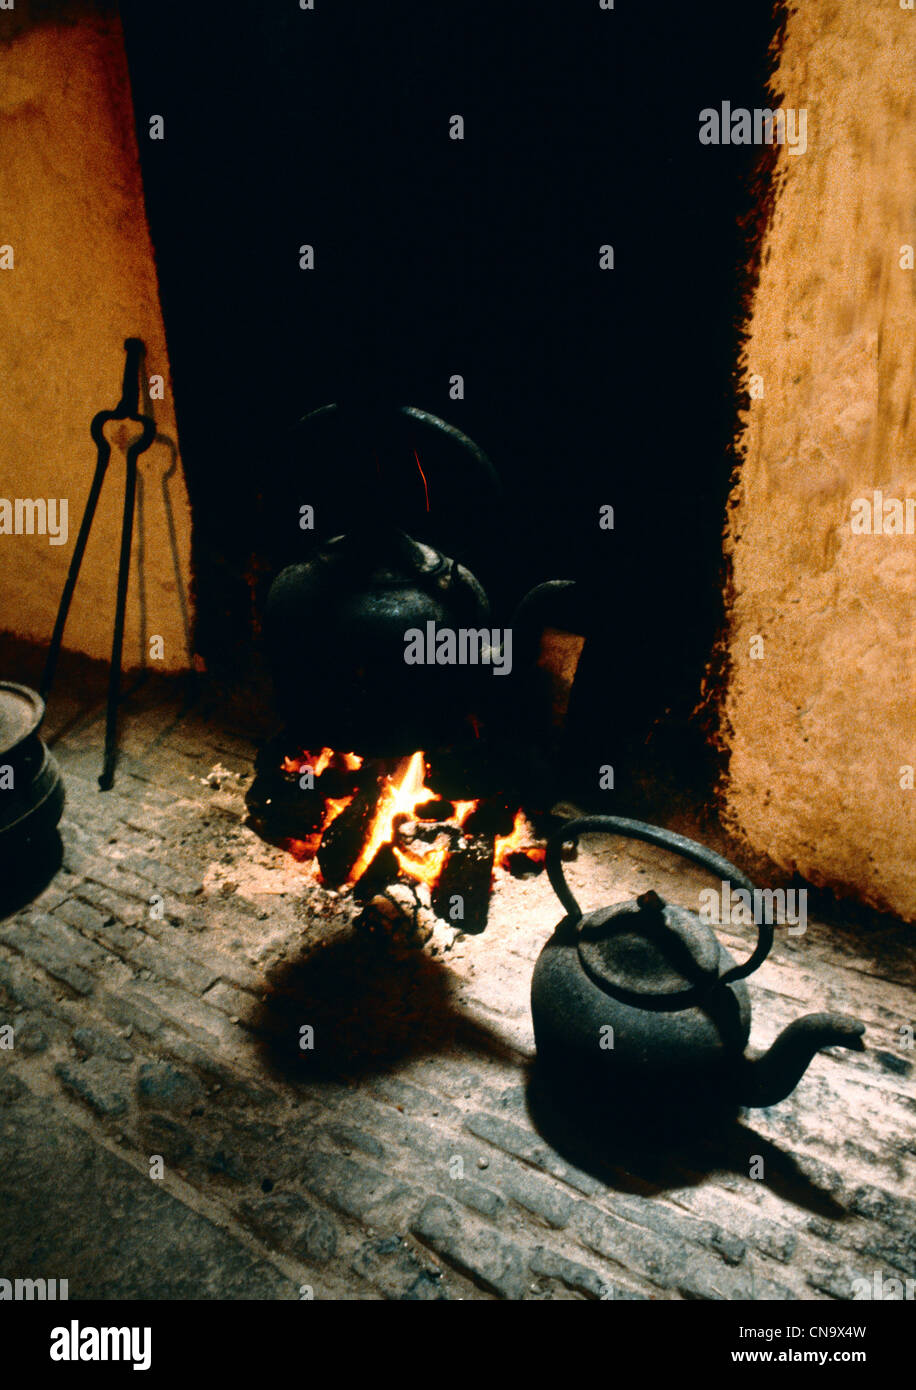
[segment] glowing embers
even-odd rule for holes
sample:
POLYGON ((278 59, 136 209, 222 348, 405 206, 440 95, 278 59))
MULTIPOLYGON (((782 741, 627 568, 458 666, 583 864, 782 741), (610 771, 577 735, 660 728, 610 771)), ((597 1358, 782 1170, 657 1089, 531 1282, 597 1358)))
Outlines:
MULTIPOLYGON (((296 757, 283 756, 279 770, 282 796, 275 799, 280 802, 276 809, 281 817, 301 823, 310 833, 285 837, 285 847, 300 861, 314 858, 320 846, 323 834, 334 820, 347 808, 353 798, 357 785, 354 776, 363 766, 362 756, 351 753, 336 753, 328 748, 322 748, 317 756, 305 751, 296 757)), ((264 810, 274 805, 274 799, 266 798, 264 810)))
POLYGON ((262 802, 262 819, 269 811, 275 826, 295 823, 298 833, 279 836, 279 842, 300 861, 315 860, 321 882, 337 890, 349 885, 357 899, 366 899, 399 881, 421 887, 433 912, 465 931, 481 931, 486 923, 493 870, 500 867, 517 876, 541 871, 545 852, 523 814, 501 798, 446 797, 432 786, 429 766, 422 751, 396 760, 365 760, 358 755, 324 748, 315 754, 307 751, 278 759, 276 796, 262 802))
POLYGON ((323 748, 314 760, 308 752, 295 759, 284 756, 282 764, 282 771, 299 775, 306 771, 311 771, 312 778, 320 776, 327 768, 335 766, 346 771, 356 771, 362 766, 363 760, 361 756, 353 753, 335 754, 330 748, 323 748))
POLYGON ((512 831, 506 836, 496 836, 495 841, 495 861, 498 866, 508 870, 518 876, 526 872, 537 872, 545 862, 546 849, 543 843, 539 843, 523 812, 519 809, 515 815, 512 831))

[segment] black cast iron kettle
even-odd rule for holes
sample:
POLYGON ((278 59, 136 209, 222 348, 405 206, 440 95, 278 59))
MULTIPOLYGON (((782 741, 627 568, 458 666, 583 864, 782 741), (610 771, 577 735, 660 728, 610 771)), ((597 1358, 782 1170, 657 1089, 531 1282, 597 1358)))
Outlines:
POLYGON ((717 1108, 770 1106, 790 1095, 819 1049, 835 1045, 861 1051, 865 1024, 843 1014, 819 1013, 800 1018, 784 1029, 766 1053, 753 1059, 743 1055, 750 1031, 750 999, 743 980, 762 964, 773 944, 773 921, 758 921, 758 940, 749 958, 738 965, 698 914, 667 904, 651 889, 636 899, 583 915, 564 878, 560 848, 588 831, 623 835, 669 849, 712 871, 719 879, 755 894, 750 880, 726 860, 688 838, 642 822, 606 816, 575 819, 559 829, 548 843, 546 863, 550 881, 568 914, 540 954, 532 978, 531 1005, 539 1061, 638 1105, 656 1102, 717 1108))

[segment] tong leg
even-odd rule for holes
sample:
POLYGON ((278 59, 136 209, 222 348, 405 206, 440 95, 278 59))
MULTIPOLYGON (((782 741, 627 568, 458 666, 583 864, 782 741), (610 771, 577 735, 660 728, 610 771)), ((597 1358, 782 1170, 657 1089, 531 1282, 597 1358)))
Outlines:
POLYGON ((109 790, 113 785, 117 748, 117 710, 120 692, 121 668, 126 603, 129 575, 137 475, 137 459, 141 441, 129 447, 126 454, 126 479, 112 651, 109 681, 103 770, 97 781, 101 790, 109 790))
POLYGON ((46 701, 52 685, 61 648, 65 628, 73 596, 90 531, 110 457, 110 447, 100 431, 96 467, 70 563, 40 684, 40 696, 46 701))

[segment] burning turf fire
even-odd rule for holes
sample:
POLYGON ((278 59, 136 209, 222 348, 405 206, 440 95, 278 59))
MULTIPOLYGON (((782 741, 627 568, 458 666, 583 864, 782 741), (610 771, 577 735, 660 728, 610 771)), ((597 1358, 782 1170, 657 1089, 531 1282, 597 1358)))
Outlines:
POLYGON ((284 807, 298 833, 281 836, 280 843, 299 861, 315 861, 320 882, 335 889, 350 885, 360 897, 400 880, 426 886, 434 912, 447 919, 447 905, 457 893, 470 899, 471 922, 466 929, 479 930, 484 923, 493 870, 505 870, 517 876, 541 871, 545 851, 522 811, 484 799, 447 799, 427 785, 431 772, 423 752, 388 762, 369 762, 357 754, 324 748, 317 753, 305 750, 295 756, 283 756, 278 772, 283 795, 277 818, 282 821, 284 807))

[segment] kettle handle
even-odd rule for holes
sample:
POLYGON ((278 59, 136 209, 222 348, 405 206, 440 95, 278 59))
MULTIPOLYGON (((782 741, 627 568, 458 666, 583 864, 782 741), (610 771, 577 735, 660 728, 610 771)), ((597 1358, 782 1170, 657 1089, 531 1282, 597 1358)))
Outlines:
POLYGON ((577 598, 578 583, 574 580, 549 580, 537 584, 524 595, 517 606, 511 620, 516 667, 533 667, 537 661, 540 642, 544 629, 548 625, 546 616, 550 611, 551 601, 556 605, 558 600, 571 606, 577 598))
MULTIPOLYGON (((594 832, 616 834, 650 843, 678 854, 730 882, 734 882, 747 891, 754 892, 752 881, 736 867, 717 853, 682 835, 644 822, 613 816, 594 816, 574 819, 558 829, 549 839, 546 851, 546 867, 550 883, 574 925, 583 915, 565 879, 560 852, 564 844, 577 841, 580 834, 594 832)), ((762 964, 772 947, 774 936, 772 923, 758 922, 758 941, 749 959, 720 976, 717 986, 748 976, 762 964)))

